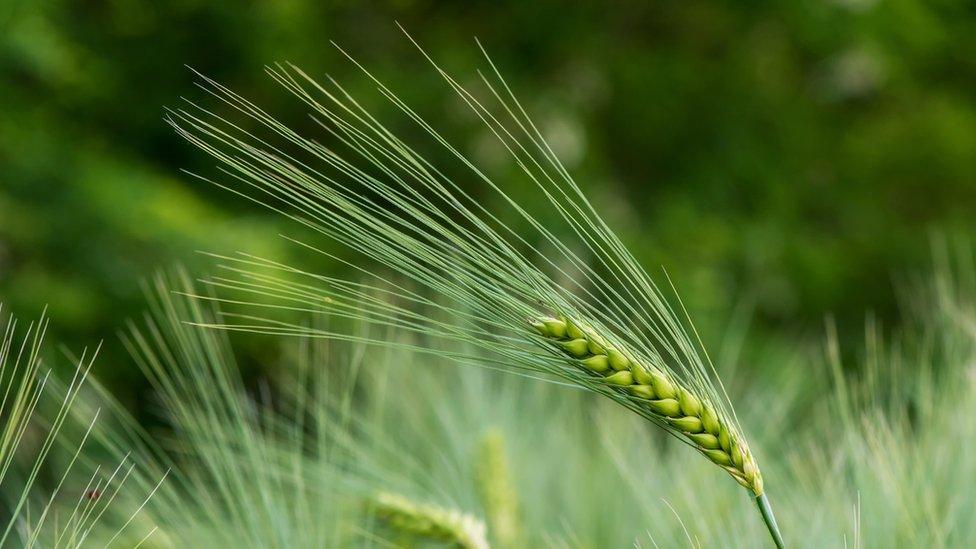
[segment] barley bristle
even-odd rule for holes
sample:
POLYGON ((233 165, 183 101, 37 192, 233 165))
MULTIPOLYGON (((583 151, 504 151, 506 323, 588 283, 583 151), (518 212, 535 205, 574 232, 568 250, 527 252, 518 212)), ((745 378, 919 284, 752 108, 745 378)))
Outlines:
POLYGON ((673 430, 680 433, 707 458, 724 469, 741 485, 760 497, 763 493, 762 477, 747 444, 730 422, 706 399, 684 386, 660 368, 636 359, 609 345, 606 338, 601 337, 583 323, 563 317, 557 318, 547 317, 531 322, 532 326, 542 335, 555 344, 582 369, 619 391, 627 394, 673 430))
POLYGON ((458 511, 430 505, 416 503, 405 497, 387 492, 381 492, 375 496, 370 507, 377 517, 392 528, 406 534, 433 541, 452 543, 463 549, 489 549, 486 535, 486 528, 483 522, 472 515, 458 511))

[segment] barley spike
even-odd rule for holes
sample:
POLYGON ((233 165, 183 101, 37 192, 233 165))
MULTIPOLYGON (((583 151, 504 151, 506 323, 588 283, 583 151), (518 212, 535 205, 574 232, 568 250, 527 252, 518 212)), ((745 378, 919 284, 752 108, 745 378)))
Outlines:
POLYGON ((488 549, 489 545, 486 538, 486 529, 484 523, 470 514, 431 505, 417 503, 403 496, 386 492, 377 493, 370 503, 370 507, 375 516, 394 529, 413 536, 430 540, 451 543, 462 549, 488 549))
POLYGON ((708 459, 721 466, 740 484, 751 491, 757 498, 763 495, 763 480, 755 461, 744 440, 729 421, 725 421, 706 400, 667 375, 663 370, 650 364, 643 364, 609 345, 606 338, 597 335, 580 321, 551 317, 536 319, 531 323, 544 338, 555 344, 566 353, 568 359, 576 359, 584 371, 618 391, 624 391, 668 426, 679 433, 708 459))
POLYGON ((512 481, 504 436, 499 429, 495 428, 488 431, 480 441, 476 471, 477 488, 484 507, 492 540, 501 548, 517 548, 521 529, 519 518, 518 496, 512 481))
MULTIPOLYGON (((269 74, 311 108, 313 119, 328 133, 329 145, 299 134, 221 84, 202 76, 202 88, 255 123, 242 126, 222 119, 192 102, 169 113, 167 120, 181 136, 219 160, 223 177, 216 183, 280 213, 357 254, 353 266, 368 278, 362 282, 321 275, 246 254, 236 257, 219 256, 223 273, 206 281, 218 291, 213 300, 268 313, 234 312, 212 327, 275 334, 363 340, 376 345, 408 348, 522 374, 566 382, 604 395, 655 423, 718 465, 757 498, 764 498, 762 477, 711 362, 683 307, 680 315, 637 260, 613 232, 560 161, 489 59, 490 73, 480 73, 488 106, 422 52, 457 96, 480 119, 517 166, 521 182, 548 199, 545 217, 536 217, 415 111, 364 69, 381 94, 462 168, 474 186, 496 199, 505 212, 495 212, 486 196, 472 192, 397 136, 337 82, 319 83, 294 65, 269 67, 269 74), (419 337, 416 342, 312 328, 276 315, 284 311, 321 313, 419 337), (271 140, 244 129, 251 126, 272 133, 271 140), (221 297, 224 291, 251 297, 221 297), (445 342, 465 351, 446 351, 445 342)), ((762 515, 775 540, 779 539, 767 505, 762 515)), ((312 252, 339 259, 326 249, 294 241, 312 252)))

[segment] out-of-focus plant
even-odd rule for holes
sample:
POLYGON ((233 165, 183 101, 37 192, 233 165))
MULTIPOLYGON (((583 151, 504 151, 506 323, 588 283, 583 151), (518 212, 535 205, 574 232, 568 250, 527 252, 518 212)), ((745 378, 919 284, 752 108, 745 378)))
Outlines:
POLYGON ((127 527, 133 515, 119 523, 101 520, 110 509, 124 520, 127 513, 137 513, 139 508, 117 511, 112 505, 136 465, 126 456, 111 470, 106 471, 97 466, 93 467, 84 487, 79 489, 78 478, 86 474, 78 471, 78 461, 85 461, 85 447, 98 416, 97 409, 85 415, 82 428, 78 434, 69 429, 76 404, 98 351, 82 353, 68 385, 59 385, 43 359, 43 347, 49 321, 45 315, 23 327, 14 316, 6 316, 0 306, 0 445, 0 546, 39 547, 82 547, 97 527, 118 536, 127 527), (64 457, 63 465, 58 463, 58 457, 64 457))

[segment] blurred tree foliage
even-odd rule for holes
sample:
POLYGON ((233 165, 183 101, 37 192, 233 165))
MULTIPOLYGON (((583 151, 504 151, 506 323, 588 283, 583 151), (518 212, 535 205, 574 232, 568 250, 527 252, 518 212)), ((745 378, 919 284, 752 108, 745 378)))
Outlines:
MULTIPOLYGON (((106 337, 143 307, 138 280, 178 259, 200 269, 211 261, 193 251, 231 252, 238 249, 287 260, 300 252, 278 240, 279 222, 267 213, 178 171, 210 172, 212 161, 180 142, 162 121, 165 106, 178 106, 180 96, 201 97, 185 64, 221 81, 285 119, 314 132, 300 105, 261 74, 263 65, 288 59, 315 75, 332 74, 357 94, 370 94, 374 87, 328 43, 332 38, 501 178, 518 175, 393 24, 399 20, 442 65, 473 84, 482 61, 472 37, 479 37, 571 169, 630 245, 651 268, 666 265, 691 305, 723 319, 745 295, 756 307, 762 328, 771 334, 816 328, 828 311, 856 329, 866 308, 890 318, 894 310, 891 274, 912 271, 927 261, 929 230, 969 232, 976 228, 976 57, 976 5, 962 1, 802 0, 795 2, 482 2, 269 0, 248 2, 5 0, 0 18, 0 297, 22 314, 48 304, 63 341, 73 345, 106 337)), ((525 203, 542 203, 524 184, 513 191, 525 203)))

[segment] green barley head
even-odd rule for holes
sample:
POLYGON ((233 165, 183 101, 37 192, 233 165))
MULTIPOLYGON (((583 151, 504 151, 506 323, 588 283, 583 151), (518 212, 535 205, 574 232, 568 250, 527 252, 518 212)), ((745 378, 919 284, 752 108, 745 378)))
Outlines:
POLYGON ((504 436, 499 429, 491 429, 483 436, 477 449, 476 464, 476 479, 478 492, 484 508, 492 539, 502 548, 517 547, 520 534, 518 495, 512 480, 504 436))
MULTIPOLYGON (((223 175, 215 183, 266 206, 357 253, 353 265, 366 281, 333 278, 247 255, 223 258, 225 273, 208 281, 220 289, 245 295, 226 299, 247 310, 219 328, 341 339, 358 339, 340 330, 315 329, 271 314, 285 310, 322 313, 408 333, 428 342, 414 349, 536 377, 554 378, 607 396, 673 435, 724 471, 755 496, 771 526, 760 469, 715 372, 685 313, 680 314, 589 201, 492 64, 480 76, 483 94, 471 93, 431 60, 433 68, 494 137, 520 172, 519 181, 497 182, 378 80, 378 91, 455 163, 450 173, 464 172, 465 185, 417 151, 417 145, 401 140, 334 80, 320 82, 293 65, 270 67, 267 73, 306 105, 323 132, 315 136, 299 134, 219 83, 201 76, 201 88, 250 120, 246 130, 193 103, 172 111, 167 119, 179 134, 217 160, 223 175), (537 218, 505 190, 526 185, 547 200, 548 210, 537 218), (468 353, 444 352, 447 343, 460 344, 468 353)), ((404 345, 383 337, 365 338, 369 343, 392 346, 404 345)), ((310 253, 329 255, 309 243, 302 243, 310 253)))
POLYGON ((416 502, 403 496, 386 492, 379 492, 369 503, 372 512, 381 521, 398 532, 422 539, 450 543, 462 549, 489 549, 484 522, 471 515, 455 510, 416 502))

